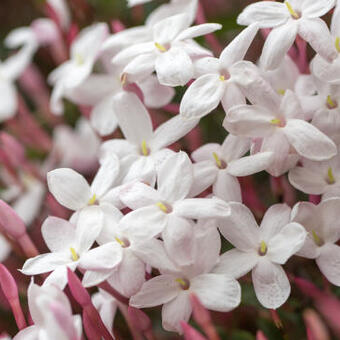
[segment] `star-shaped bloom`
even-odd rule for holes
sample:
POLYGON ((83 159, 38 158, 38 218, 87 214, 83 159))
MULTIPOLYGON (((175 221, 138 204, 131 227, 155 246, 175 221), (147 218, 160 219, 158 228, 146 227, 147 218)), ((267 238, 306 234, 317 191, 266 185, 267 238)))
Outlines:
MULTIPOLYGON (((145 308, 162 305, 162 324, 164 329, 171 331, 175 331, 182 333, 180 321, 188 321, 192 311, 190 300, 190 293, 196 294, 205 308, 217 311, 224 312, 230 311, 239 305, 241 292, 240 287, 237 281, 226 274, 219 274, 211 273, 211 270, 218 261, 221 242, 220 237, 216 229, 217 228, 204 226, 206 227, 201 229, 195 234, 194 261, 191 266, 182 265, 178 263, 175 269, 161 271, 161 275, 155 277, 145 282, 140 291, 130 299, 130 305, 137 308, 145 308)), ((171 259, 174 254, 170 252, 169 256, 171 259)))
POLYGON ((195 64, 196 68, 196 73, 200 75, 190 86, 183 97, 180 106, 180 114, 186 119, 200 118, 206 115, 216 108, 221 101, 225 111, 233 105, 245 103, 245 98, 238 85, 243 80, 241 75, 248 66, 248 62, 242 62, 243 59, 258 30, 258 26, 254 24, 242 31, 222 52, 219 59, 210 57, 201 59, 195 64))
POLYGON ((191 58, 196 56, 209 55, 206 51, 196 45, 192 41, 193 38, 214 32, 222 27, 220 24, 204 24, 190 27, 190 19, 186 13, 175 15, 164 19, 156 23, 152 28, 152 41, 133 45, 119 53, 114 57, 113 62, 116 64, 126 63, 126 60, 131 60, 124 69, 122 73, 135 79, 145 79, 155 70, 159 81, 162 85, 173 86, 183 86, 192 79, 194 70, 191 58))
POLYGON ((32 281, 29 286, 27 294, 29 310, 32 320, 34 324, 21 330, 12 340, 25 340, 29 339, 36 340, 42 340, 46 339, 57 340, 63 339, 68 340, 80 340, 82 331, 81 319, 79 315, 72 315, 72 309, 69 301, 66 295, 57 287, 53 285, 39 286, 32 281))
POLYGON ((282 3, 278 2, 274 2, 262 1, 251 4, 244 9, 237 19, 238 24, 243 25, 248 25, 256 23, 262 28, 273 28, 266 40, 261 57, 260 63, 266 69, 274 69, 278 67, 285 55, 293 44, 297 35, 301 36, 306 41, 307 41, 318 54, 327 60, 331 61, 337 57, 337 52, 328 28, 325 22, 320 17, 330 11, 335 6, 335 0, 321 0, 317 1, 311 0, 304 1, 296 0, 287 0, 282 3))
POLYGON ((338 155, 329 160, 320 162, 316 162, 305 159, 301 159, 301 164, 290 170, 288 178, 291 184, 296 188, 307 194, 323 195, 323 198, 336 197, 340 195, 340 157, 338 155))
POLYGON ((282 265, 303 246, 307 233, 301 225, 295 222, 290 222, 290 216, 291 210, 286 204, 277 204, 268 209, 259 228, 250 210, 245 206, 239 203, 230 203, 231 209, 231 214, 219 227, 222 234, 227 240, 235 246, 235 249, 228 251, 222 255, 220 261, 214 269, 214 273, 227 273, 233 277, 238 278, 252 271, 252 278, 255 291, 258 300, 265 308, 275 309, 281 306, 288 298, 290 294, 290 283, 281 265, 282 265))
POLYGON ((157 181, 157 190, 143 183, 135 183, 121 191, 121 200, 130 208, 134 210, 125 217, 126 222, 135 228, 135 235, 147 233, 150 238, 158 236, 161 232, 167 250, 172 249, 171 253, 175 254, 174 261, 178 258, 189 263, 192 261, 191 252, 193 245, 193 240, 194 228, 191 219, 222 218, 229 215, 229 205, 222 200, 217 198, 187 198, 189 194, 194 180, 192 163, 186 153, 180 152, 169 157, 160 165, 157 181), (181 251, 177 250, 182 243, 186 246, 181 251))
POLYGON ((197 124, 198 120, 186 121, 179 116, 175 116, 159 126, 157 129, 153 130, 152 122, 149 114, 137 96, 122 92, 115 97, 114 108, 119 125, 124 135, 125 139, 114 139, 107 141, 102 144, 101 151, 101 156, 116 154, 122 163, 128 162, 129 168, 123 182, 128 182, 136 179, 153 183, 158 167, 172 152, 171 150, 166 147, 177 141, 193 129, 197 124))
POLYGON ((194 164, 194 172, 195 180, 191 192, 191 196, 196 196, 212 185, 214 195, 227 201, 233 201, 240 202, 242 201, 240 184, 235 176, 247 176, 263 170, 270 166, 272 159, 272 152, 267 152, 259 153, 254 155, 243 157, 250 149, 250 139, 242 137, 237 137, 229 134, 222 145, 211 143, 206 144, 194 151, 191 156, 193 160, 198 162, 194 164))
POLYGON ((113 186, 114 183, 119 173, 119 159, 113 154, 102 160, 101 165, 97 173, 90 186, 84 177, 72 169, 68 168, 60 168, 48 172, 47 177, 48 188, 52 194, 60 204, 71 210, 77 211, 91 206, 98 203, 100 204, 105 201, 105 196, 113 186))
POLYGON ((321 55, 316 55, 311 64, 311 70, 314 75, 325 82, 335 85, 340 85, 340 23, 340 6, 338 5, 335 10, 333 14, 331 25, 331 41, 336 50, 337 54, 335 59, 330 62, 323 59, 321 55))
POLYGON ((340 248, 336 243, 340 237, 339 219, 340 199, 338 198, 331 198, 323 201, 317 206, 309 202, 301 202, 297 203, 292 212, 292 221, 299 223, 304 226, 308 233, 308 235, 303 246, 297 255, 315 260, 320 270, 331 283, 337 286, 340 286, 340 266, 339 262, 340 248))
POLYGON ((283 170, 286 171, 288 165, 293 168, 298 160, 298 156, 292 159, 287 164, 287 160, 291 152, 292 147, 298 155, 306 158, 319 161, 329 159, 338 153, 333 141, 311 124, 305 121, 302 108, 296 95, 288 89, 282 97, 269 88, 265 91, 259 90, 252 100, 256 105, 239 105, 235 106, 228 111, 223 124, 227 131, 235 135, 256 138, 262 138, 262 143, 260 147, 260 151, 272 151, 274 154, 274 164, 269 171, 275 176, 281 175, 283 170))
POLYGON ((84 260, 81 258, 88 252, 92 253, 90 249, 102 229, 103 221, 103 212, 97 207, 91 207, 91 209, 82 210, 77 217, 77 224, 75 225, 65 220, 55 217, 48 217, 43 224, 41 229, 44 240, 51 252, 39 255, 26 261, 21 271, 26 275, 36 275, 38 274, 52 272, 45 281, 44 284, 55 284, 63 290, 67 282, 67 268, 74 270, 83 263, 85 266, 101 267, 106 265, 105 259, 93 255, 88 257, 84 260))
POLYGON ((102 23, 97 23, 82 30, 72 44, 70 54, 70 60, 69 60, 62 64, 51 73, 49 77, 49 81, 54 87, 51 99, 51 110, 56 114, 61 114, 63 111, 63 106, 61 100, 67 91, 79 85, 89 76, 96 61, 100 54, 103 41, 107 38, 108 32, 108 28, 106 24, 102 23))

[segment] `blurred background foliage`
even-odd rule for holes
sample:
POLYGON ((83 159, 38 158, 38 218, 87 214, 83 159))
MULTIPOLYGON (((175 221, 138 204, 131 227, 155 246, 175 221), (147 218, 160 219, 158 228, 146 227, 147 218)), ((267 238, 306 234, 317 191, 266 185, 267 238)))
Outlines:
MULTIPOLYGON (((254 340, 257 330, 262 330, 269 340, 303 340, 307 338, 302 313, 308 308, 313 308, 313 302, 305 297, 293 286, 291 299, 278 311, 283 323, 283 329, 278 329, 273 322, 269 311, 260 306, 255 296, 250 275, 242 279, 242 303, 240 307, 231 313, 213 313, 214 321, 222 339, 239 340, 254 340)), ((73 10, 74 20, 82 27, 96 21, 109 22, 118 18, 127 27, 143 24, 145 18, 156 6, 167 1, 154 1, 132 11, 127 9, 126 0, 87 0, 88 7, 86 13, 78 13, 77 0, 68 0, 73 10)), ((204 6, 208 22, 222 23, 223 29, 216 34, 222 45, 226 46, 241 29, 236 23, 236 19, 241 10, 252 1, 246 0, 205 0, 204 6)), ((0 37, 1 41, 12 29, 22 26, 27 26, 36 18, 43 16, 41 9, 42 0, 0 0, 0 37)), ((222 142, 227 134, 221 124, 224 117, 224 111, 220 108, 214 113, 204 118, 201 123, 202 133, 205 141, 214 142, 222 142)), ((285 267, 289 272, 297 276, 306 277, 320 286, 325 285, 318 270, 313 261, 302 259, 297 257, 289 261, 285 267)), ((271 195, 269 177, 265 172, 254 176, 255 188, 260 194, 262 200, 267 206, 280 201, 282 197, 271 195)), ((153 320, 157 339, 179 339, 179 337, 171 333, 164 332, 161 327, 160 318, 160 308, 147 311, 153 320)), ((41 70, 47 75, 55 66, 48 61, 40 50, 35 60, 41 70)), ((0 308, 0 334, 3 328, 8 330, 8 322, 13 325, 10 329, 15 329, 11 314, 0 308), (5 323, 7 327, 2 327, 5 323)), ((255 61, 259 55, 262 45, 262 39, 258 36, 246 58, 255 61)), ((69 103, 66 106, 66 121, 73 125, 79 114, 75 106, 69 103)), ((123 340, 130 338, 129 332, 120 314, 114 324, 118 327, 123 340)), ((0 44, 0 55, 2 59, 10 52, 5 50, 3 44, 0 44)), ((327 285, 326 288, 333 291, 336 295, 340 297, 340 289, 335 288, 327 285)), ((223 245, 223 252, 232 247, 226 241, 223 245)), ((177 99, 180 98, 185 89, 178 89, 177 99)), ((35 150, 30 150, 33 158, 35 150)))

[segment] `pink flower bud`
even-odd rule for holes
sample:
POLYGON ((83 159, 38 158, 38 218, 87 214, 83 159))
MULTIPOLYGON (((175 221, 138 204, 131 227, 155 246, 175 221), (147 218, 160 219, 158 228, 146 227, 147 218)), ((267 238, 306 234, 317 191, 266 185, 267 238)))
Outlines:
POLYGON ((24 234, 26 233, 26 227, 23 221, 22 220, 12 208, 6 203, 2 200, 0 200, 0 223, 5 231, 14 239, 18 239, 19 238, 24 234))
POLYGON ((152 327, 150 318, 141 310, 130 306, 128 308, 128 315, 131 321, 131 322, 136 329, 140 331, 145 332, 151 329, 152 327))
POLYGON ((329 340, 330 338, 328 331, 324 323, 321 319, 319 315, 313 310, 312 309, 308 309, 304 311, 303 316, 307 331, 307 336, 308 340, 329 340))
POLYGON ((5 132, 1 132, 0 135, 0 142, 2 147, 8 158, 8 159, 13 167, 17 167, 22 164, 22 163, 25 159, 25 151, 22 145, 12 136, 5 132))
POLYGON ((258 330, 260 331, 257 331, 256 338, 256 340, 268 340, 267 338, 262 331, 258 330))
POLYGON ((207 340, 204 336, 200 334, 197 330, 188 325, 186 322, 182 321, 181 320, 181 325, 184 335, 185 340, 207 340))

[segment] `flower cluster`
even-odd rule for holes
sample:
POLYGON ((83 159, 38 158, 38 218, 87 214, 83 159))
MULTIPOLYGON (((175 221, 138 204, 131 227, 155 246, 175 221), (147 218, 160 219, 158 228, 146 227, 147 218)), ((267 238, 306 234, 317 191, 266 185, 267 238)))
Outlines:
MULTIPOLYGON (((165 330, 186 334, 187 339, 203 339, 186 323, 198 309, 225 312, 236 309, 241 303, 241 279, 249 273, 258 302, 273 313, 289 299, 294 275, 285 271, 284 266, 292 256, 314 259, 322 274, 333 285, 340 286, 340 170, 340 7, 335 0, 296 0, 255 2, 246 7, 237 18, 237 23, 246 27, 224 48, 213 33, 223 28, 219 23, 206 23, 199 0, 173 0, 156 8, 147 18, 144 25, 126 29, 120 21, 94 23, 81 29, 73 22, 71 11, 65 0, 48 0, 44 6, 47 18, 37 19, 28 27, 15 29, 5 38, 6 47, 17 50, 0 64, 0 118, 5 128, 0 134, 0 178, 4 188, 0 193, 0 260, 8 258, 14 244, 27 258, 19 269, 22 274, 32 277, 26 295, 33 325, 28 326, 21 310, 15 283, 5 267, 0 267, 0 282, 5 292, 5 282, 11 289, 7 295, 20 331, 12 339, 82 339, 83 329, 88 339, 114 339, 114 315, 118 307, 134 332, 140 332, 150 339, 151 326, 143 308, 162 306, 162 325, 165 330), (204 143, 200 137, 201 119, 216 110, 224 111, 225 140, 221 143, 204 143), (252 184, 245 181, 246 177, 265 171, 270 175, 272 191, 280 200, 265 209, 252 184), (48 75, 51 95, 32 57, 41 49, 48 50, 57 67, 48 75), (261 33, 265 42, 257 63, 247 60, 253 42, 261 33), (83 114, 74 128, 67 124, 64 114, 71 104, 83 114), (30 225, 41 233, 44 243, 37 248, 26 231, 30 225), (82 316, 74 315, 67 285, 76 302, 82 307, 82 316), (44 157, 29 157, 27 148, 40 150, 44 157), (295 197, 298 191, 309 195, 309 201, 301 201, 295 197), (326 13, 331 20, 330 29, 324 19, 326 13), (22 92, 33 101, 28 104, 22 92), (38 111, 31 113, 30 104, 38 111), (45 121, 46 129, 38 122, 45 121)), ((130 8, 150 1, 128 0, 130 8)))

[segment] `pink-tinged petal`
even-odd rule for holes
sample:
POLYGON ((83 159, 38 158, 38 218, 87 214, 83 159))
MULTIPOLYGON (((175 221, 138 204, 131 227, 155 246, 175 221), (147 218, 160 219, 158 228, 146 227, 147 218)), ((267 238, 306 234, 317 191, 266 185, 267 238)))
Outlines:
POLYGON ((84 177, 73 170, 68 168, 60 168, 48 172, 47 177, 47 182, 49 190, 59 203, 64 206, 72 210, 77 210, 82 208, 87 205, 92 196, 91 192, 90 187, 84 177))
POLYGON ((336 0, 323 0, 315 2, 316 1, 310 0, 306 0, 301 4, 302 6, 301 8, 303 12, 303 15, 308 17, 311 18, 315 18, 320 17, 326 14, 327 13, 335 6, 336 0))
POLYGON ((214 23, 205 23, 207 24, 203 24, 190 27, 181 32, 176 38, 177 41, 182 40, 191 39, 211 33, 221 29, 222 25, 214 23))
POLYGON ((181 102, 180 107, 180 113, 184 118, 189 119, 198 119, 206 115, 212 111, 217 107, 223 96, 225 89, 225 81, 221 80, 218 74, 207 74, 200 77, 196 80, 193 83, 188 89, 184 95, 181 102))
POLYGON ((236 160, 243 156, 243 155, 249 151, 250 147, 250 139, 229 134, 225 139, 221 147, 221 155, 224 161, 225 161, 229 164, 230 161, 236 160))
POLYGON ((113 272, 116 268, 112 268, 114 269, 106 269, 91 271, 93 270, 86 270, 86 271, 83 277, 82 282, 83 286, 87 288, 89 287, 93 287, 98 285, 109 279, 113 272))
POLYGON ((32 325, 22 330, 14 336, 13 340, 36 340, 39 336, 40 330, 38 326, 34 325, 32 325))
POLYGON ((268 36, 265 42, 260 60, 261 67, 262 67, 266 70, 272 70, 278 68, 284 57, 294 42, 298 31, 298 24, 294 21, 290 21, 292 22, 280 26, 273 29, 268 36))
POLYGON ((165 330, 171 331, 175 331, 181 334, 182 333, 181 322, 187 322, 189 319, 192 312, 192 309, 189 297, 189 293, 186 291, 181 291, 173 300, 164 304, 162 310, 162 325, 165 330))
POLYGON ((152 75, 146 79, 138 84, 144 95, 144 102, 147 107, 152 108, 160 108, 170 103, 175 94, 174 89, 166 86, 161 85, 155 75, 152 75))
POLYGON ((262 1, 250 5, 245 8, 242 13, 238 17, 236 22, 240 25, 249 25, 253 23, 258 23, 261 28, 269 28, 277 26, 285 23, 289 18, 289 14, 284 4, 275 2, 262 2, 262 1))
POLYGON ((190 24, 189 17, 184 13, 180 13, 182 14, 177 14, 166 18, 162 20, 157 23, 152 27, 153 35, 153 39, 156 43, 163 44, 169 43, 173 40, 184 30, 188 28, 190 24))
POLYGON ((287 120, 288 119, 292 119, 296 118, 299 119, 303 119, 304 117, 304 113, 297 96, 294 92, 289 89, 287 89, 282 99, 280 108, 280 112, 283 112, 287 120))
POLYGON ((134 235, 135 240, 147 240, 153 237, 157 236, 163 231, 167 224, 167 214, 165 213, 155 204, 150 206, 144 207, 131 212, 124 216, 120 222, 120 225, 128 231, 130 235, 134 235))
POLYGON ((317 195, 322 194, 326 191, 329 186, 326 180, 327 172, 324 177, 320 172, 317 172, 312 169, 305 167, 297 166, 289 171, 288 177, 291 184, 296 188, 305 193, 317 195))
POLYGON ((181 289, 178 283, 172 275, 161 275, 153 278, 144 283, 140 291, 135 295, 131 297, 130 301, 130 305, 137 308, 144 308, 157 306, 168 302, 172 300, 177 296, 181 289))
POLYGON ((52 252, 65 251, 69 251, 69 248, 74 246, 76 234, 75 226, 68 221, 60 218, 50 216, 46 219, 42 225, 41 230, 42 235, 45 242, 47 246, 52 252))
POLYGON ((316 259, 320 254, 320 247, 317 246, 313 237, 311 233, 308 233, 306 237, 305 241, 302 247, 296 254, 298 256, 304 257, 310 259, 316 259))
POLYGON ((230 208, 228 204, 222 200, 217 198, 193 198, 191 199, 186 199, 182 201, 176 203, 174 207, 174 213, 180 216, 187 218, 195 219, 206 218, 223 218, 229 216, 230 212, 230 208))
POLYGON ((254 268, 258 261, 258 254, 254 252, 244 252, 237 249, 232 249, 222 254, 219 261, 212 271, 215 273, 222 274, 226 274, 236 279, 240 278, 249 272, 254 268))
POLYGON ((91 191, 97 195, 95 196, 99 199, 111 188, 119 173, 120 168, 119 159, 115 154, 111 154, 111 155, 106 157, 101 160, 101 165, 96 174, 91 185, 91 191))
POLYGON ((316 262, 319 267, 321 271, 330 282, 336 286, 340 286, 340 265, 339 261, 340 251, 340 247, 335 244, 328 243, 323 246, 320 251, 320 257, 316 258, 316 262))
POLYGON ((306 238, 307 234, 304 228, 300 224, 292 222, 288 224, 280 230, 280 232, 270 239, 267 245, 268 249, 267 255, 270 259, 272 261, 279 264, 283 264, 293 255, 300 250, 303 245, 306 238))
POLYGON ((275 237, 290 221, 291 208, 286 204, 275 204, 270 207, 266 212, 262 220, 260 227, 261 240, 266 241, 264 242, 269 242, 271 238, 275 237))
POLYGON ((228 131, 234 135, 248 137, 263 137, 272 135, 275 132, 276 128, 271 122, 272 120, 276 118, 272 112, 260 106, 254 105, 238 105, 233 107, 228 111, 223 123, 223 127, 228 131))
POLYGON ((240 183, 239 183, 237 178, 229 174, 227 170, 220 170, 213 185, 213 194, 217 197, 227 202, 242 202, 242 196, 240 183))
POLYGON ((216 311, 225 312, 229 311, 235 308, 240 304, 241 294, 241 288, 238 282, 234 279, 224 274, 214 274, 203 274, 196 277, 190 281, 190 289, 196 294, 203 306, 208 309, 216 311))
POLYGON ((12 207, 2 200, 0 200, 0 223, 2 227, 10 236, 14 238, 18 238, 23 235, 26 231, 26 227, 23 221, 13 209, 12 207))
POLYGON ((232 41, 222 52, 220 56, 220 61, 221 67, 226 68, 226 69, 230 66, 239 61, 243 60, 246 54, 258 31, 259 27, 257 23, 255 23, 246 28, 236 37, 232 41))
POLYGON ((192 185, 193 181, 193 169, 192 164, 188 156, 185 152, 179 152, 172 155, 165 160, 160 167, 158 173, 158 177, 157 181, 158 185, 158 191, 161 197, 170 203, 184 199, 188 194, 192 185))
POLYGON ((215 152, 215 153, 219 154, 221 146, 217 143, 206 143, 197 149, 191 154, 191 158, 196 162, 200 162, 209 160, 214 161, 213 153, 215 152))
POLYGON ((338 213, 340 210, 340 198, 330 198, 325 200, 324 200, 317 206, 317 210, 320 217, 322 232, 322 236, 325 242, 335 243, 339 240, 340 236, 340 231, 338 227, 337 227, 339 219, 338 213))
POLYGON ((15 115, 17 110, 17 92, 15 86, 10 82, 2 79, 1 81, 0 79, 0 94, 1 92, 0 99, 2 104, 0 110, 0 121, 2 122, 7 120, 15 115))
POLYGON ((298 119, 289 119, 287 123, 283 130, 288 140, 293 146, 296 149, 297 153, 304 157, 312 160, 319 161, 326 160, 331 158, 337 154, 337 149, 334 142, 316 128, 310 124, 302 120, 298 119))
POLYGON ((318 18, 312 19, 303 19, 299 24, 298 32, 301 37, 310 44, 313 49, 322 57, 328 61, 333 61, 338 55, 334 42, 331 36, 327 25, 322 19, 318 18))
POLYGON ((122 254, 123 251, 121 246, 116 242, 114 241, 92 249, 87 252, 80 257, 79 264, 80 267, 89 270, 101 270, 112 269, 116 267, 122 260, 123 255, 122 254))
POLYGON ((162 196, 159 192, 149 185, 145 184, 141 182, 135 182, 125 186, 120 192, 120 198, 124 204, 130 208, 130 209, 135 210, 150 205, 154 205, 162 200, 162 196))
POLYGON ((116 95, 114 105, 114 110, 116 114, 119 125, 125 137, 128 141, 137 145, 141 145, 143 141, 147 142, 151 139, 153 132, 152 124, 151 119, 149 114, 142 103, 134 93, 128 92, 122 92, 116 95))
POLYGON ((198 119, 187 120, 179 115, 175 116, 176 117, 171 118, 162 124, 155 130, 153 138, 150 142, 151 149, 155 150, 159 150, 162 148, 170 145, 177 141, 187 134, 196 127, 199 121, 198 119))
POLYGON ((327 82, 333 85, 339 85, 340 83, 340 57, 336 58, 332 63, 330 63, 319 55, 316 55, 312 61, 310 66, 311 70, 314 75, 322 80, 322 81, 327 82))
POLYGON ((113 109, 114 96, 107 96, 102 100, 95 105, 91 113, 91 124, 96 131, 102 136, 110 135, 117 127, 118 123, 115 115, 113 109))
POLYGON ((76 228, 76 238, 74 247, 78 250, 80 255, 90 249, 91 247, 102 230, 104 218, 104 214, 100 207, 101 206, 90 206, 80 211, 77 217, 76 228))
POLYGON ((27 275, 35 275, 49 272, 54 270, 60 266, 64 266, 72 261, 71 256, 71 251, 69 256, 64 253, 52 253, 42 254, 30 259, 25 262, 21 272, 27 275))
POLYGON ((225 93, 221 100, 222 105, 225 112, 226 112, 232 107, 237 105, 246 104, 246 100, 245 96, 238 85, 234 83, 230 82, 227 86, 225 93))
POLYGON ((227 169, 228 173, 234 176, 248 176, 262 171, 268 168, 273 162, 274 157, 274 152, 261 152, 254 155, 243 157, 239 159, 234 160, 229 163, 227 169))
POLYGON ((289 281, 284 271, 280 265, 272 263, 266 259, 262 259, 255 267, 252 272, 252 277, 254 288, 257 298, 262 305, 267 308, 272 309, 276 309, 286 302, 290 294, 291 289, 289 281))
POLYGON ((194 227, 192 223, 185 219, 172 215, 169 216, 168 224, 162 234, 163 239, 165 248, 171 259, 179 266, 184 266, 188 265, 193 264, 194 260, 193 258, 194 242, 194 227))
POLYGON ((193 77, 194 70, 193 65, 191 59, 187 53, 183 49, 175 47, 170 48, 172 49, 160 54, 157 58, 155 64, 155 68, 157 75, 159 81, 162 85, 175 87, 178 86, 183 86, 189 82, 193 77))
POLYGON ((237 248, 243 251, 248 252, 253 249, 257 249, 258 245, 260 241, 259 236, 259 229, 254 217, 250 210, 244 205, 240 203, 233 202, 229 204, 231 213, 229 217, 223 219, 219 225, 219 229, 224 237, 237 248))

